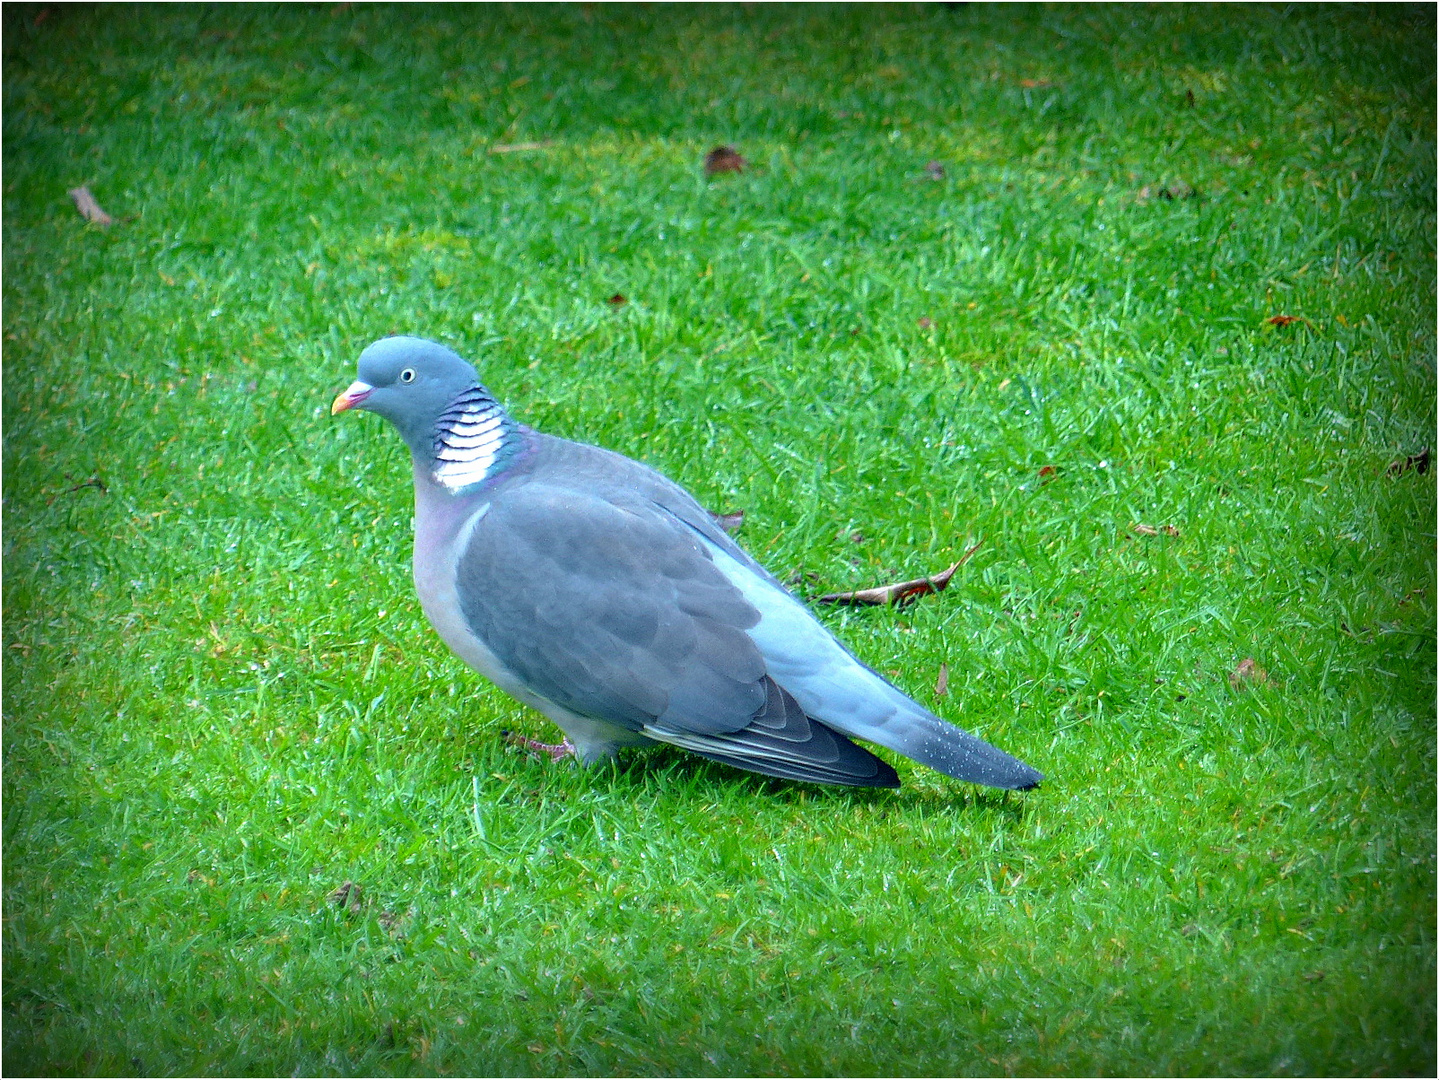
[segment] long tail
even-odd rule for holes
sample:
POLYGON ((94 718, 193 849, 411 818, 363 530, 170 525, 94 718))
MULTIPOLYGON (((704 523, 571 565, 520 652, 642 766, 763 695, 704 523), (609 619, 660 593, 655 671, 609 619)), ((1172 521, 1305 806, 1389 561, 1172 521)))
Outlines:
POLYGON ((746 631, 764 655, 770 676, 793 697, 808 716, 845 735, 884 746, 956 778, 1003 789, 1030 789, 1044 780, 1041 773, 1016 758, 930 713, 850 654, 799 601, 771 579, 758 573, 708 537, 703 540, 716 565, 761 615, 759 623, 746 631))

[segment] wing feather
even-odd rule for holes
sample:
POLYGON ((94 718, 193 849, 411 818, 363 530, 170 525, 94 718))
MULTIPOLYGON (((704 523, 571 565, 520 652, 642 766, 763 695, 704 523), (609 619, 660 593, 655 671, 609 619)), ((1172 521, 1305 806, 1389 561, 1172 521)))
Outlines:
POLYGON ((468 626, 531 690, 580 715, 636 728, 663 717, 667 724, 718 734, 744 728, 764 706, 764 658, 744 631, 758 621, 758 613, 723 576, 693 534, 665 515, 635 513, 596 495, 533 482, 509 491, 474 529, 457 567, 457 592, 468 626))

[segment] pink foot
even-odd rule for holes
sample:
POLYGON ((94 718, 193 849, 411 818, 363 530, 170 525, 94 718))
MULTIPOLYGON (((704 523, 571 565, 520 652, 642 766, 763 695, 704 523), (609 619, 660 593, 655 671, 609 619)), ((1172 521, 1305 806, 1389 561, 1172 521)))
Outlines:
POLYGON ((548 744, 508 731, 501 731, 502 738, 511 745, 524 749, 535 755, 547 755, 552 762, 557 762, 567 757, 575 756, 575 748, 566 737, 560 744, 548 744))

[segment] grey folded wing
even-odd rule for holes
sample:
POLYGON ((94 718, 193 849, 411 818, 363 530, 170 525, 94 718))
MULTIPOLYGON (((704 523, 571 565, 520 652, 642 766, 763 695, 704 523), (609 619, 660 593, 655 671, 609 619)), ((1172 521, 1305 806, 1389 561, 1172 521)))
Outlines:
POLYGON ((622 506, 594 491, 531 480, 505 491, 473 529, 457 566, 457 593, 467 625, 529 690, 575 714, 615 724, 749 770, 819 782, 895 786, 898 778, 887 764, 812 718, 768 675, 766 660, 748 633, 761 616, 716 566, 692 530, 641 499, 622 506))

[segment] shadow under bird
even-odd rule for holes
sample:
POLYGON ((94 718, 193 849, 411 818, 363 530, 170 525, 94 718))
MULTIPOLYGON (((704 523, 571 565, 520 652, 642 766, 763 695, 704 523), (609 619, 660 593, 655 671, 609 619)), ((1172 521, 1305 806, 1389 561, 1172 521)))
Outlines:
POLYGON ((628 746, 660 742, 756 773, 818 783, 897 788, 893 766, 850 740, 873 742, 958 779, 1003 789, 1031 789, 1043 779, 1035 769, 927 711, 853 656, 794 596, 738 546, 688 492, 643 464, 607 450, 541 434, 513 420, 480 382, 472 366, 445 346, 415 337, 389 337, 368 346, 359 357, 358 379, 334 400, 332 414, 355 408, 377 413, 396 427, 411 450, 416 507, 413 569, 422 609, 441 637, 459 657, 510 695, 549 717, 568 737, 558 748, 589 764, 628 746))

